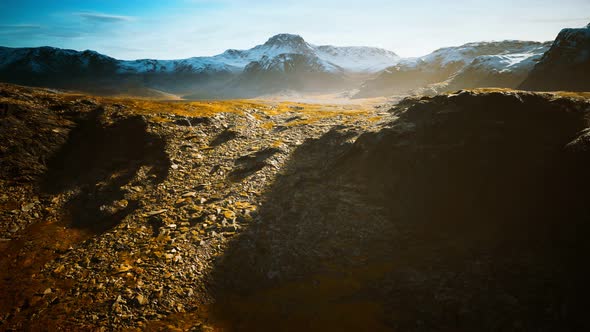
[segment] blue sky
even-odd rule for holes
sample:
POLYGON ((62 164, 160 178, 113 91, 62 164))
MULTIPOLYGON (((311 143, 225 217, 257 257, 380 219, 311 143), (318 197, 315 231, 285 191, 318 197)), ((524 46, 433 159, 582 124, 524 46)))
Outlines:
POLYGON ((210 1, 206 0, 61 0, 57 1, 33 0, 0 0, 0 45, 12 47, 35 47, 44 45, 81 50, 90 49, 122 59, 152 58, 169 59, 218 54, 229 48, 246 49, 263 42, 274 34, 286 32, 302 35, 309 43, 318 44, 378 46, 392 50, 403 56, 417 56, 426 54, 440 47, 458 45, 472 41, 514 39, 544 41, 553 39, 562 27, 581 27, 590 22, 590 0, 584 0, 462 0, 446 1, 424 0, 365 0, 361 1, 335 0, 263 0, 259 1, 231 0, 210 1))

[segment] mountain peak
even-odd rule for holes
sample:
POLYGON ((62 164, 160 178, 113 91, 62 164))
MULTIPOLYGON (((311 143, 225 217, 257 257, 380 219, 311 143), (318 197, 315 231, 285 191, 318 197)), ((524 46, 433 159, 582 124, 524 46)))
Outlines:
POLYGON ((283 33, 282 34, 278 34, 270 38, 265 44, 266 45, 302 45, 306 44, 305 40, 300 36, 299 35, 283 33))

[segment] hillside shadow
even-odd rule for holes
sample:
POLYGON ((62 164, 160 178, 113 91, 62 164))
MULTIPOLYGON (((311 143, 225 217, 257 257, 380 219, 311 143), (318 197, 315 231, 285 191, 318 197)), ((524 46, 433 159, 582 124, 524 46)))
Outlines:
POLYGON ((211 141, 209 145, 213 147, 215 147, 219 146, 236 138, 239 137, 239 133, 235 131, 227 129, 218 134, 212 141, 211 141))
MULTIPOLYGON (((383 324, 379 320, 379 303, 367 297, 370 291, 368 286, 388 270, 389 261, 382 259, 390 254, 395 246, 390 240, 396 231, 380 212, 381 208, 365 201, 359 187, 350 182, 341 182, 331 174, 334 164, 350 147, 349 141, 358 132, 335 129, 316 139, 309 139, 294 151, 284 170, 265 194, 258 222, 248 225, 248 229, 232 241, 212 273, 216 303, 212 310, 212 320, 230 331, 274 331, 383 330, 383 324), (379 257, 369 257, 379 251, 379 257)), ((234 182, 259 169, 276 149, 267 149, 241 158, 236 162, 237 168, 229 176, 234 182)))
POLYGON ((103 123, 104 110, 98 108, 79 121, 78 126, 71 131, 67 141, 48 161, 48 169, 41 182, 41 191, 51 194, 65 193, 69 191, 73 194, 65 205, 65 211, 71 227, 89 230, 93 232, 100 233, 110 229, 137 208, 138 201, 125 201, 123 186, 130 184, 141 168, 145 167, 148 171, 147 177, 152 184, 161 183, 167 176, 170 164, 165 148, 165 143, 163 139, 147 131, 147 126, 144 120, 139 116, 120 119, 111 124, 103 123))
POLYGON ((476 331, 580 331, 589 328, 584 311, 584 301, 590 293, 585 278, 589 270, 583 261, 590 249, 587 243, 589 210, 584 193, 590 183, 587 141, 578 137, 586 125, 583 115, 566 111, 571 105, 548 104, 542 101, 494 98, 455 100, 453 105, 437 106, 435 111, 419 107, 400 116, 400 121, 378 133, 362 135, 353 146, 346 142, 357 133, 336 129, 316 140, 308 140, 293 153, 284 170, 265 194, 258 219, 237 237, 233 237, 227 250, 217 261, 211 274, 215 303, 212 307, 210 321, 228 331, 476 331))
POLYGON ((250 175, 260 170, 268 164, 268 159, 276 154, 281 151, 276 148, 267 148, 238 158, 235 162, 234 168, 228 175, 228 180, 235 182, 241 181, 250 175))

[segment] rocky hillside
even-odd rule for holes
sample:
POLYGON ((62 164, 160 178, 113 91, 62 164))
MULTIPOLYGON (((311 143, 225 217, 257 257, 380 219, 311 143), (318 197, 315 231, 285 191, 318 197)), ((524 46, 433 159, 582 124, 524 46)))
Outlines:
POLYGON ((333 127, 344 124, 368 128, 381 118, 378 112, 339 106, 284 103, 218 102, 186 103, 109 99, 0 85, 1 139, 3 143, 0 152, 0 243, 2 249, 0 285, 0 329, 75 329, 136 327, 184 312, 194 313, 205 304, 212 303, 213 283, 210 273, 232 238, 257 221, 266 188, 284 167, 291 153, 308 140, 320 137, 333 127))
POLYGON ((543 43, 537 47, 529 49, 527 53, 520 53, 496 55, 488 55, 476 57, 471 63, 453 75, 446 81, 438 87, 439 91, 452 91, 461 89, 472 88, 498 87, 511 88, 517 88, 524 80, 549 47, 550 43, 543 43))
POLYGON ((551 91, 590 91, 590 81, 588 74, 590 71, 590 23, 586 27, 577 29, 565 29, 561 31, 548 51, 534 68, 528 77, 519 88, 530 90, 551 91))
POLYGON ((483 87, 501 87, 516 88, 525 78, 528 73, 549 47, 551 43, 544 43, 520 41, 503 41, 501 42, 488 42, 470 43, 456 47, 451 47, 439 49, 428 55, 414 59, 403 59, 400 63, 384 70, 377 78, 364 82, 356 96, 360 98, 382 96, 407 93, 413 90, 426 87, 431 84, 440 83, 435 89, 446 91, 457 89, 483 87))
POLYGON ((143 329, 147 330, 310 331, 435 331, 547 331, 588 329, 584 301, 588 291, 582 258, 588 251, 588 206, 583 192, 590 185, 588 123, 590 96, 530 93, 505 90, 479 90, 404 100, 392 109, 344 109, 339 106, 235 101, 214 103, 158 102, 90 97, 0 85, 0 107, 3 128, 0 173, 0 247, 0 329, 35 330, 143 329))

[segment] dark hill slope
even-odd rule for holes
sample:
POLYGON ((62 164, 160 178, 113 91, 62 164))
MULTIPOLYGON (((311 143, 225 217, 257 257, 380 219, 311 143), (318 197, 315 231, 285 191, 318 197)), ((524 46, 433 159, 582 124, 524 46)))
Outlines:
POLYGON ((521 89, 544 91, 590 91, 590 24, 584 28, 574 29, 563 29, 556 38, 552 46, 544 55, 541 60, 537 63, 528 77, 520 86, 521 89))
POLYGON ((271 330, 282 323, 281 314, 305 320, 287 319, 291 329, 304 328, 311 321, 318 330, 338 327, 343 330, 366 327, 377 331, 552 331, 589 329, 584 302, 590 294, 585 277, 589 271, 584 261, 590 250, 588 243, 590 210, 585 193, 590 183, 590 143, 586 118, 590 110, 589 102, 548 94, 466 91, 457 94, 406 100, 392 111, 400 118, 376 132, 362 134, 353 144, 348 143, 358 132, 345 127, 332 131, 318 140, 309 140, 292 155, 285 172, 267 192, 260 222, 235 239, 213 275, 219 284, 218 298, 230 299, 221 306, 222 317, 245 330, 271 330), (354 320, 342 318, 348 310, 355 311, 354 320), (320 313, 319 317, 309 314, 306 310, 320 313), (248 306, 247 314, 239 309, 248 306))

